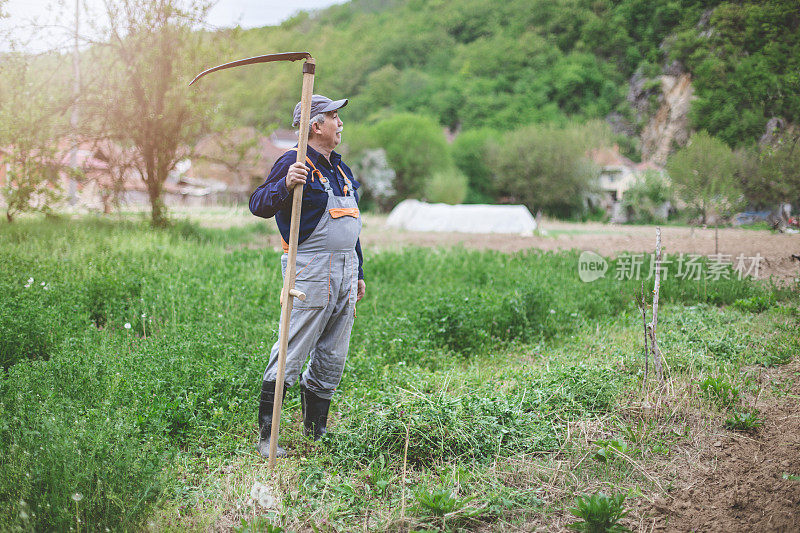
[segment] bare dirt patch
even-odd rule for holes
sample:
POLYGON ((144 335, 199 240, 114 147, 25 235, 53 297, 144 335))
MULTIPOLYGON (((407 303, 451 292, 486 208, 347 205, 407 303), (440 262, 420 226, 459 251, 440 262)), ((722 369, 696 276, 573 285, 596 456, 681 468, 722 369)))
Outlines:
MULTIPOLYGON (((544 220, 542 225, 545 235, 524 236, 518 235, 487 235, 456 233, 409 232, 386 227, 384 216, 364 216, 364 226, 361 236, 362 246, 366 249, 396 249, 410 245, 433 247, 444 246, 462 246, 475 249, 490 249, 505 252, 514 252, 527 249, 554 250, 590 250, 605 256, 615 256, 622 252, 641 253, 652 253, 655 245, 655 226, 616 225, 597 223, 575 223, 544 220)), ((759 254, 763 258, 758 278, 773 276, 784 283, 800 277, 800 262, 792 259, 791 254, 800 254, 800 234, 774 234, 768 231, 727 228, 720 229, 717 243, 714 229, 710 229, 662 226, 662 242, 666 253, 690 253, 708 256, 717 252, 731 257, 734 263, 741 253, 748 259, 759 254)))
POLYGON ((800 531, 800 480, 792 479, 800 474, 800 364, 795 363, 764 373, 761 378, 765 388, 773 388, 776 393, 767 395, 756 404, 764 419, 764 426, 755 434, 727 432, 709 435, 703 442, 698 461, 688 461, 678 472, 674 490, 667 499, 657 497, 648 514, 656 517, 653 524, 655 531, 695 532, 729 532, 748 531, 793 532, 800 531))

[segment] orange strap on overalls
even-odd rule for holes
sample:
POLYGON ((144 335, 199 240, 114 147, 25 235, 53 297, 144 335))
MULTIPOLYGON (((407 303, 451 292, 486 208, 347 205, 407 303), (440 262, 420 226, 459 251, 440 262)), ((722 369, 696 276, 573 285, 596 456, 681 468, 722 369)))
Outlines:
MULTIPOLYGON (((319 174, 320 181, 327 182, 327 181, 319 170, 317 169, 308 156, 306 156, 306 162, 312 169, 312 177, 311 179, 313 183, 314 177, 314 173, 319 174)), ((344 179, 345 183, 343 191, 344 195, 347 195, 351 184, 350 180, 338 164, 337 167, 344 179)), ((297 148, 292 148, 288 151, 297 151, 297 148)))

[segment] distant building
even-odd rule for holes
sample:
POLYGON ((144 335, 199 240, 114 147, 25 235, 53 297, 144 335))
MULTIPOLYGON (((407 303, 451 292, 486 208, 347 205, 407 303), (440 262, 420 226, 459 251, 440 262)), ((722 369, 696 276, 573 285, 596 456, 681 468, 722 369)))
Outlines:
POLYGON ((269 137, 269 140, 275 148, 281 151, 280 155, 289 149, 294 147, 298 142, 298 136, 293 130, 279 129, 273 132, 269 137))
MULTIPOLYGON (((600 197, 596 198, 596 202, 607 211, 612 222, 622 222, 627 221, 627 215, 622 207, 625 192, 630 189, 645 172, 650 171, 659 173, 666 177, 664 168, 650 161, 646 161, 639 163, 634 162, 620 153, 617 143, 613 147, 590 150, 590 159, 601 168, 597 184, 600 191, 600 197)), ((669 205, 661 206, 660 210, 669 210, 669 205)))
POLYGON ((590 159, 601 168, 598 184, 602 191, 608 194, 613 202, 621 201, 625 193, 637 180, 640 175, 647 171, 664 172, 663 168, 650 161, 636 163, 620 154, 619 147, 616 143, 613 147, 590 150, 590 159))

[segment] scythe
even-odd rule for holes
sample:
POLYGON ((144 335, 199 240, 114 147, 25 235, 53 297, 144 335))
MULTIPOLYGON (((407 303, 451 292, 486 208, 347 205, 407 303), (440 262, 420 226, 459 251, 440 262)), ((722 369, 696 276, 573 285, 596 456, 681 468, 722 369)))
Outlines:
MULTIPOLYGON (((303 186, 294 186, 287 265, 281 296, 281 309, 278 362, 269 454, 269 467, 274 470, 277 447, 282 403, 284 391, 284 381, 289 329, 289 323, 294 297, 304 300, 306 295, 294 288, 296 273, 296 260, 303 190, 303 186)), ((300 128, 296 162, 304 162, 306 158, 311 102, 315 70, 315 59, 307 52, 292 52, 257 56, 222 64, 206 70, 196 76, 189 85, 193 84, 199 79, 207 74, 225 69, 258 63, 305 60, 303 67, 300 128)))

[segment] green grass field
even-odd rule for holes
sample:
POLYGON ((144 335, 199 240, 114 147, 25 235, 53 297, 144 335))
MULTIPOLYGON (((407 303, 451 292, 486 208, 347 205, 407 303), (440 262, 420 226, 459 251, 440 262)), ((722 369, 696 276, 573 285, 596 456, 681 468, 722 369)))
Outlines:
MULTIPOLYGON (((0 530, 203 530, 217 527, 253 531, 447 530, 485 526, 503 530, 562 514, 583 493, 630 494, 629 499, 663 490, 670 480, 644 475, 638 466, 669 455, 693 431, 681 413, 642 417, 627 407, 647 399, 643 391, 642 317, 633 301, 641 282, 606 278, 584 285, 577 276, 577 253, 517 253, 415 248, 366 255, 367 297, 359 304, 346 371, 333 402, 329 435, 316 444, 302 439, 298 390, 289 390, 282 421, 282 440, 293 452, 273 477, 255 450, 257 396, 269 350, 276 338, 281 284, 278 251, 253 249, 252 242, 273 228, 262 223, 215 230, 184 221, 169 229, 155 232, 142 223, 87 218, 74 221, 27 219, 0 229, 0 530), (567 476, 558 467, 566 460, 574 467, 567 476)), ((686 405, 723 419, 753 387, 744 368, 785 364, 798 352, 798 287, 779 288, 737 279, 699 282, 670 279, 661 287, 660 340, 674 387, 687 392, 686 405)))

